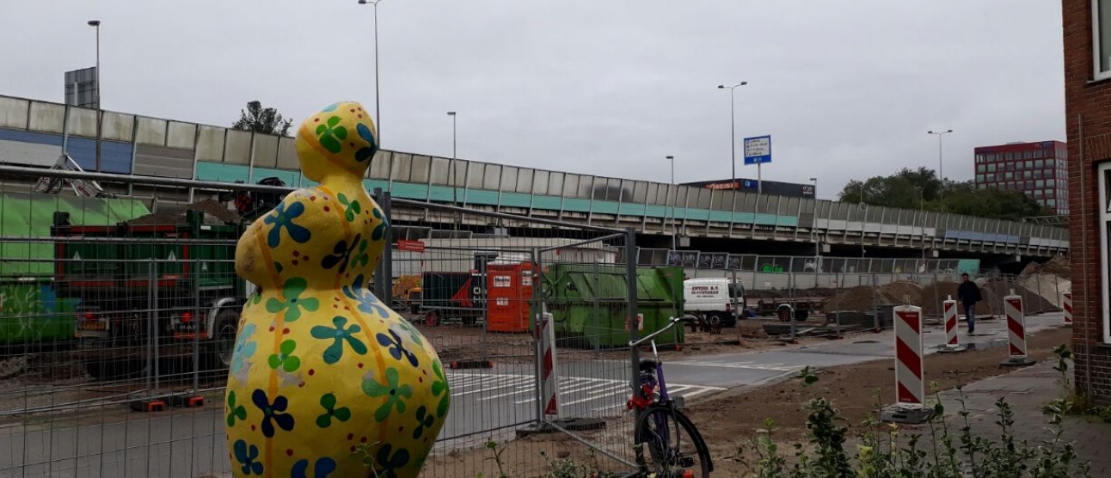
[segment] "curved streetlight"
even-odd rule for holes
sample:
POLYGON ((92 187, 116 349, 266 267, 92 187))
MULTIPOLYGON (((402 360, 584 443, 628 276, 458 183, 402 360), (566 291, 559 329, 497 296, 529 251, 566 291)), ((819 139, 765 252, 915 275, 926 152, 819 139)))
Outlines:
POLYGON ((450 166, 451 184, 453 192, 453 207, 458 205, 456 177, 457 141, 456 142, 457 136, 456 121, 457 113, 454 111, 448 111, 446 114, 452 118, 452 144, 453 152, 450 166))
MULTIPOLYGON (((737 179, 735 164, 735 111, 734 92, 736 88, 747 85, 747 81, 742 81, 732 86, 718 85, 718 89, 729 89, 731 96, 731 146, 732 182, 731 186, 735 191, 737 188, 736 178, 737 179)), ((758 192, 761 187, 758 180, 758 192)))
MULTIPOLYGON (((675 206, 670 193, 668 195, 668 201, 671 208, 671 219, 673 232, 672 235, 672 245, 671 250, 676 251, 676 243, 677 229, 675 223, 675 206)), ((675 159, 673 155, 669 155, 665 158, 670 161, 671 167, 671 177, 669 190, 674 190, 675 188, 674 169, 675 159)))
POLYGON ((369 4, 373 6, 374 16, 374 54, 375 76, 375 97, 376 105, 375 123, 378 145, 381 149, 381 129, 380 106, 379 76, 378 45, 377 7, 382 0, 375 0, 371 1, 365 0, 358 0, 358 4, 365 5, 369 4))
POLYGON ((928 134, 937 136, 938 140, 939 150, 938 148, 939 164, 938 175, 943 187, 944 189, 943 161, 942 157, 942 153, 943 135, 955 132, 951 129, 943 131, 928 131, 928 134))

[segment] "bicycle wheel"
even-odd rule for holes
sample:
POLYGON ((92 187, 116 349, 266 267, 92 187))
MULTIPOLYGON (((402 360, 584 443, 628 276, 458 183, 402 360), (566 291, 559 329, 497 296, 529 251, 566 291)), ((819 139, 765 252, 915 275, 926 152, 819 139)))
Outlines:
POLYGON ((671 405, 663 404, 656 404, 643 411, 637 419, 635 429, 636 445, 646 447, 648 451, 644 455, 645 464, 649 471, 665 476, 684 476, 676 473, 685 470, 691 471, 695 477, 708 478, 713 466, 706 444, 697 429, 689 419, 671 405))

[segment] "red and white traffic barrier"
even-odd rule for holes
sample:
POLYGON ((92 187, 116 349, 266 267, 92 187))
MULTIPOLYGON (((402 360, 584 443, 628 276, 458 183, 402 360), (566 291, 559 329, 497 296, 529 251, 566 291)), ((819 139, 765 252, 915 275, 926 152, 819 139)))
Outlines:
POLYGON ((1027 347, 1023 297, 1014 294, 1013 289, 1010 295, 1004 297, 1004 311, 1006 316, 1009 342, 1009 357, 1001 364, 1006 365, 1028 365, 1034 363, 1027 357, 1027 347))
POLYGON ((893 406, 885 408, 880 415, 882 420, 902 423, 922 423, 929 419, 933 410, 925 407, 925 377, 923 347, 923 327, 921 308, 907 305, 894 308, 894 322, 896 357, 895 371, 896 385, 896 402, 893 406))
POLYGON ((1071 292, 1067 292, 1063 294, 1064 323, 1070 327, 1073 323, 1073 303, 1072 296, 1071 292))
POLYGON ((895 326, 896 366, 897 404, 921 406, 925 400, 923 346, 921 308, 913 306, 903 306, 895 308, 895 326))
POLYGON ((554 324, 551 313, 546 312, 538 315, 536 325, 536 332, 540 347, 539 351, 541 368, 541 400, 542 414, 546 417, 560 418, 560 412, 558 386, 558 373, 555 343, 554 324))
POLYGON ((940 352, 954 352, 965 351, 964 347, 960 345, 958 330, 958 325, 957 302, 949 296, 948 299, 942 302, 943 317, 946 336, 946 341, 944 345, 940 347, 940 352))

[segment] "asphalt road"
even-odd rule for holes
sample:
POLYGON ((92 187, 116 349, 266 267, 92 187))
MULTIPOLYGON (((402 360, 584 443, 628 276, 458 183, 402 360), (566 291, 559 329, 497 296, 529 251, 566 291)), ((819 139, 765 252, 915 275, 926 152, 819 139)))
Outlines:
MULTIPOLYGON (((193 478, 211 473, 218 476, 228 470, 227 455, 223 432, 223 411, 218 405, 199 410, 178 409, 155 415, 120 413, 118 423, 86 424, 72 416, 52 417, 47 421, 0 427, 0 478, 39 477, 182 477, 193 478)), ((874 335, 858 335, 848 339, 765 351, 703 356, 664 362, 670 391, 693 401, 728 388, 759 385, 784 379, 806 366, 824 367, 890 359, 895 356, 891 331, 874 335)), ((483 440, 485 430, 510 430, 535 421, 537 385, 530 365, 500 365, 496 369, 447 371, 453 395, 452 411, 439 438, 447 444, 483 440)), ((600 417, 621 414, 628 395, 628 362, 615 360, 583 360, 559 363, 561 409, 566 417, 600 417)), ((975 337, 961 332, 962 342, 978 348, 1006 345, 1007 335, 1004 321, 980 321, 975 337)), ((1027 329, 1032 332, 1061 324, 1060 313, 1027 318, 1027 329)), ((928 327, 924 338, 926 353, 934 353, 945 337, 940 327, 928 327)))

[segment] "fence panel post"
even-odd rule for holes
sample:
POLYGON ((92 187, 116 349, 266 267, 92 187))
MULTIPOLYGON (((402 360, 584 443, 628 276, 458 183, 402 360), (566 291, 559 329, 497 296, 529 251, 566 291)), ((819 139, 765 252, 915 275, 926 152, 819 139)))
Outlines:
MULTIPOLYGON (((639 337, 637 322, 638 300, 637 269, 636 263, 629 259, 635 254, 636 244, 636 233, 634 228, 627 228, 625 236, 626 272, 628 311, 628 318, 630 342, 635 342, 639 337)), ((631 368, 630 373, 630 388, 635 392, 638 386, 639 354, 639 347, 630 347, 631 368)))

